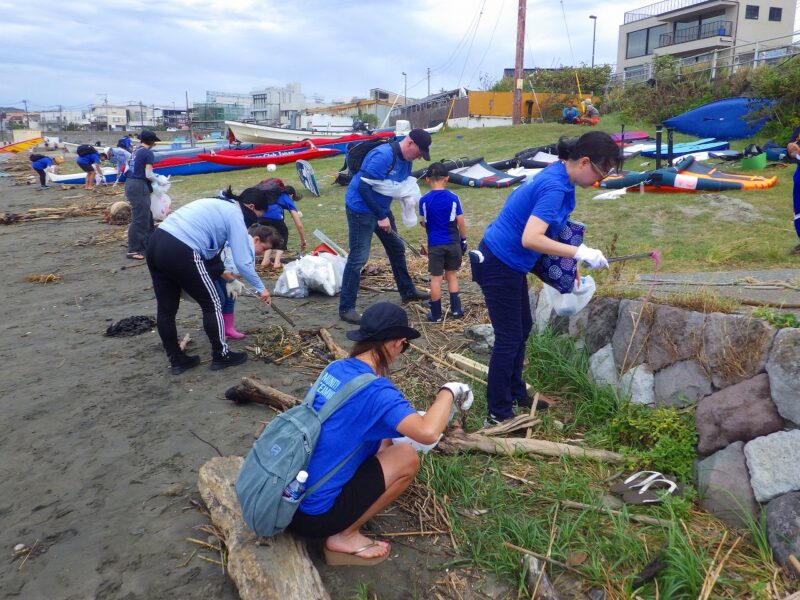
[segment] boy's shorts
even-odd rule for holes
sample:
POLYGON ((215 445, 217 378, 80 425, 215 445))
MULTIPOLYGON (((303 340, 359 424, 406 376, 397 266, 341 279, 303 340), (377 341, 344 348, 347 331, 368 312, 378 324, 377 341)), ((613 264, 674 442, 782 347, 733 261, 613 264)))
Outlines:
POLYGON ((87 164, 81 163, 77 163, 77 164, 84 172, 89 173, 95 172, 95 170, 93 164, 85 165, 87 164))
POLYGON ((446 244, 430 246, 428 250, 429 273, 434 276, 442 276, 445 271, 456 271, 460 268, 462 261, 462 253, 459 243, 446 244))

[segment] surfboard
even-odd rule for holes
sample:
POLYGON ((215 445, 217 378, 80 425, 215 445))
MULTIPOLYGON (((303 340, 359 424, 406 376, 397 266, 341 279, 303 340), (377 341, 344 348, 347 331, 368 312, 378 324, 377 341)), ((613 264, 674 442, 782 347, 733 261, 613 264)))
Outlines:
POLYGON ((317 184, 313 167, 308 161, 302 160, 298 160, 296 163, 296 168, 299 179, 306 189, 312 193, 315 197, 319 197, 320 195, 319 189, 317 184))

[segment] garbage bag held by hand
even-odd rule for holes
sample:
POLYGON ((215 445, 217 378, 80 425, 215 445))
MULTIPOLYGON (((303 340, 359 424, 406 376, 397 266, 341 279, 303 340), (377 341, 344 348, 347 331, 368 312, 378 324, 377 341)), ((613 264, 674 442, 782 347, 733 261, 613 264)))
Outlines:
MULTIPOLYGON (((562 257, 542 254, 536 263, 532 271, 543 283, 555 289, 562 294, 570 293, 573 289, 578 267, 577 261, 573 258, 562 257)), ((556 235, 552 235, 548 228, 547 235, 556 241, 578 247, 582 244, 585 231, 585 224, 573 221, 567 221, 563 228, 556 235)))
POLYGON ((562 294, 552 287, 548 286, 544 286, 542 292, 558 316, 572 316, 578 313, 588 305, 596 290, 596 285, 594 279, 588 275, 581 277, 581 285, 577 287, 571 292, 562 294))
POLYGON ((150 208, 154 219, 160 221, 165 219, 171 211, 171 198, 166 193, 159 191, 153 191, 150 198, 150 208))

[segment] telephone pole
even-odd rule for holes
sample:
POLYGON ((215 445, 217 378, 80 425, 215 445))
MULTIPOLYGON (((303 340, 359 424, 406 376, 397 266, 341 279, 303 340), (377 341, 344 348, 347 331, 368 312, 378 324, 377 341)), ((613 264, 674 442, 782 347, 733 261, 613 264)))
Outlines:
POLYGON ((26 128, 30 129, 29 117, 28 110, 28 101, 27 99, 23 100, 23 101, 25 108, 26 128))
POLYGON ((427 68, 427 95, 429 98, 430 94, 430 68, 427 68))
POLYGON ((515 66, 514 77, 514 89, 512 119, 512 124, 517 125, 521 124, 521 108, 522 98, 523 76, 525 28, 526 10, 526 0, 519 0, 515 66))
POLYGON ((63 123, 63 106, 59 104, 59 131, 63 131, 64 130, 63 123))
POLYGON ((141 130, 144 130, 144 117, 142 101, 140 99, 139 104, 140 112, 141 130))

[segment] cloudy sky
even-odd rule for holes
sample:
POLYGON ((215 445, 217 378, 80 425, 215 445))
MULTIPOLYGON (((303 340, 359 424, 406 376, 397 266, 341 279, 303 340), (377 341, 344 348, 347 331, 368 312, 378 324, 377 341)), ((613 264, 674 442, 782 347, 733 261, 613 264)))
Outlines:
MULTIPOLYGON (((431 68, 431 92, 461 86, 480 90, 482 79, 498 80, 504 67, 514 67, 518 0, 401 0, 393 2, 362 0, 129 0, 114 2, 28 0, 24 3, 0 0, 0 24, 5 52, 0 65, 0 106, 20 106, 26 98, 32 111, 63 105, 69 108, 108 103, 184 104, 185 90, 191 101, 205 101, 205 90, 247 93, 256 89, 299 81, 306 96, 319 95, 327 101, 367 95, 370 88, 381 88, 402 93, 405 78, 410 98, 427 95, 427 68, 431 68)), ((595 63, 615 63, 618 29, 625 12, 649 2, 566 0, 561 3, 530 0, 527 7, 525 67, 548 67, 592 62, 592 14, 598 16, 595 63)))

